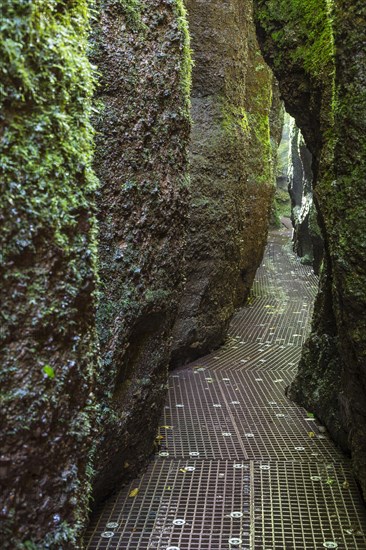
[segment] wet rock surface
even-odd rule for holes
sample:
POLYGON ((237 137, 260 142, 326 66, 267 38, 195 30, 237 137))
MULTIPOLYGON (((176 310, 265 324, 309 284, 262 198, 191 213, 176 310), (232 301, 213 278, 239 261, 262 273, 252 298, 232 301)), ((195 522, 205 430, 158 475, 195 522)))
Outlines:
POLYGON ((193 123, 190 148, 191 199, 187 251, 186 285, 173 335, 172 365, 177 366, 199 356, 220 345, 226 336, 228 325, 235 308, 245 300, 262 256, 266 240, 271 199, 274 191, 272 153, 269 135, 269 117, 271 108, 272 76, 262 59, 256 40, 251 14, 252 6, 250 1, 231 0, 227 2, 216 1, 207 3, 189 0, 187 4, 194 62, 192 100, 192 113, 193 123))
POLYGON ((187 36, 182 3, 154 0, 147 2, 103 2, 98 20, 94 25, 93 58, 101 74, 98 96, 102 109, 96 121, 97 130, 95 168, 101 183, 98 200, 100 242, 99 247, 101 291, 97 317, 102 359, 102 373, 97 383, 101 411, 95 468, 94 497, 96 502, 115 488, 121 480, 135 473, 152 450, 157 423, 166 388, 171 333, 182 289, 183 275, 183 262, 188 200, 187 149, 189 130, 189 78, 190 66, 187 36))
POLYGON ((256 1, 258 34, 266 58, 275 71, 288 110, 295 118, 313 156, 314 192, 325 249, 324 264, 311 335, 305 347, 297 377, 291 387, 290 396, 314 411, 328 426, 334 438, 352 453, 353 465, 366 495, 366 369, 366 323, 364 314, 366 305, 366 258, 364 241, 366 222, 364 209, 366 172, 365 113, 366 87, 365 83, 366 65, 365 31, 366 11, 364 2, 346 0, 333 4, 331 15, 328 2, 279 3, 275 11, 272 1, 256 1), (281 28, 280 35, 272 31, 281 28))
POLYGON ((87 506, 90 489, 90 453, 95 423, 94 381, 98 363, 95 325, 96 289, 96 227, 93 209, 95 182, 91 168, 92 133, 89 121, 92 91, 92 72, 86 57, 88 14, 84 3, 77 1, 62 5, 62 12, 57 12, 51 2, 4 1, 1 5, 1 24, 0 69, 2 74, 0 96, 0 153, 1 157, 0 234, 0 387, 0 545, 1 549, 30 548, 74 548, 87 514, 87 506))

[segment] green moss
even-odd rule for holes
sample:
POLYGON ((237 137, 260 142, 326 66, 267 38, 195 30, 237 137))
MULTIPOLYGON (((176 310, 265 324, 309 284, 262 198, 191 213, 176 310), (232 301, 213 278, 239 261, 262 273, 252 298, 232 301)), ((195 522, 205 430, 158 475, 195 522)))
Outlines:
POLYGON ((34 233, 44 222, 52 230, 56 246, 67 253, 77 222, 77 208, 88 206, 86 195, 95 189, 96 181, 91 168, 91 160, 93 148, 93 133, 90 123, 91 106, 90 99, 93 89, 92 73, 86 55, 87 6, 85 1, 74 2, 74 8, 63 12, 58 10, 59 1, 8 1, 2 3, 2 27, 0 48, 2 80, 0 88, 1 121, 5 126, 1 142, 2 170, 2 185, 1 208, 3 213, 16 205, 18 216, 11 216, 11 223, 3 226, 2 237, 7 243, 3 254, 18 253, 32 242, 31 226, 34 233), (81 182, 85 179, 86 185, 75 186, 75 180, 81 182), (19 234, 18 238, 9 238, 17 229, 19 234), (30 192, 25 194, 24 187, 29 186, 30 192))
POLYGON ((235 140, 235 133, 239 130, 244 136, 248 136, 250 131, 248 117, 247 113, 244 106, 236 106, 229 103, 226 98, 221 98, 221 116, 222 114, 221 125, 222 129, 230 136, 235 140))
POLYGON ((221 127, 231 142, 235 143, 239 134, 249 146, 255 159, 248 159, 249 179, 259 184, 273 184, 273 167, 272 156, 273 152, 271 143, 269 118, 272 95, 272 78, 268 68, 264 64, 258 50, 255 49, 254 57, 255 61, 254 68, 256 72, 255 81, 249 83, 245 99, 245 105, 232 105, 227 98, 221 98, 221 127), (252 160, 260 160, 261 167, 258 171, 256 166, 251 166, 252 160))
POLYGON ((135 29, 137 31, 142 31, 146 29, 146 26, 143 22, 142 18, 143 4, 141 0, 104 0, 102 5, 105 5, 107 1, 109 6, 110 5, 116 4, 122 8, 124 12, 127 23, 131 29, 135 29))
POLYGON ((249 139, 250 147, 253 152, 252 157, 248 159, 248 163, 250 171, 249 178, 259 184, 273 186, 274 190, 274 161, 273 156, 275 153, 271 144, 270 125, 270 116, 272 101, 272 81, 273 77, 268 67, 263 64, 263 59, 256 43, 251 45, 251 57, 249 70, 251 73, 248 77, 246 106, 249 131, 249 139), (257 163, 260 158, 260 165, 257 163))
POLYGON ((181 76, 181 83, 182 89, 187 111, 188 113, 190 109, 190 101, 192 78, 192 68, 193 64, 192 57, 192 52, 190 46, 190 37, 188 23, 188 15, 183 0, 175 0, 175 12, 177 19, 178 27, 183 36, 182 45, 181 76))
MULTIPOLYGON (((49 525, 52 508, 40 511, 39 495, 29 481, 18 487, 17 508, 3 523, 12 532, 11 547, 18 547, 18 528, 32 542, 34 533, 49 533, 47 541, 38 544, 42 548, 73 544, 85 519, 88 494, 87 456, 95 414, 93 407, 88 403, 96 368, 96 338, 94 324, 96 269, 96 225, 93 210, 94 194, 97 184, 91 165, 93 153, 93 130, 90 123, 94 82, 92 68, 86 56, 89 15, 87 0, 3 0, 1 7, 0 63, 1 187, 0 205, 1 235, 0 279, 2 311, 0 342, 2 354, 1 384, 7 409, 6 446, 25 459, 19 467, 26 473, 37 452, 42 465, 43 503, 49 491, 58 508, 61 522, 49 525), (68 464, 72 470, 68 482, 64 484, 72 505, 67 504, 67 512, 58 502, 61 474, 68 464), (56 459, 51 453, 56 431, 64 443, 56 459), (41 421, 49 439, 38 441, 34 434, 41 421), (68 424, 76 418, 72 433, 68 433, 68 424), (16 447, 22 444, 27 445, 27 454, 16 447), (48 373, 41 371, 46 364, 49 368, 48 373), (70 396, 69 384, 74 387, 70 396)), ((8 480, 12 492, 11 482, 19 475, 10 470, 8 480)))
POLYGON ((290 73, 299 74, 300 91, 305 96, 303 89, 305 85, 312 92, 313 96, 322 97, 321 102, 313 102, 309 107, 315 109, 311 116, 316 117, 319 128, 317 138, 322 144, 321 154, 322 176, 322 185, 325 189, 334 180, 333 165, 336 140, 334 128, 335 114, 337 110, 337 97, 335 83, 335 52, 333 22, 333 0, 256 0, 256 17, 259 28, 264 36, 266 52, 271 61, 275 73, 279 79, 288 77, 290 73))
POLYGON ((275 196, 274 198, 277 212, 279 217, 291 217, 291 204, 290 197, 288 191, 281 189, 276 189, 275 196))
MULTIPOLYGON (((258 0, 256 16, 261 26, 272 39, 277 46, 279 51, 284 50, 290 46, 292 60, 300 63, 314 78, 321 79, 334 73, 334 42, 332 28, 332 0, 264 0, 258 0)), ((278 66, 284 62, 284 58, 277 54, 273 65, 278 66)))

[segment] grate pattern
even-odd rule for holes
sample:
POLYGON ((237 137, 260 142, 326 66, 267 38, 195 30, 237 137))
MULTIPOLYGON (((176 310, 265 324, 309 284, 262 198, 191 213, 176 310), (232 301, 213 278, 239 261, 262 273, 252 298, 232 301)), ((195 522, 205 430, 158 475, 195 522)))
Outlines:
POLYGON ((284 394, 287 377, 278 378, 275 373, 258 371, 247 373, 244 381, 240 372, 212 372, 200 368, 189 371, 185 370, 173 375, 167 404, 164 410, 163 425, 170 428, 160 428, 160 433, 163 438, 163 451, 174 457, 189 457, 191 452, 199 452, 200 458, 237 459, 299 459, 319 457, 324 460, 341 460, 342 456, 324 434, 320 432, 317 423, 302 410, 289 401, 284 394))
POLYGON ((175 461, 164 460, 153 462, 141 479, 134 481, 107 502, 99 516, 90 529, 91 542, 89 548, 93 550, 110 549, 124 549, 128 550, 177 548, 195 550, 206 548, 212 550, 223 550, 237 547, 243 550, 260 549, 267 550, 274 549, 309 550, 322 549, 325 542, 333 542, 341 549, 362 549, 366 547, 364 512, 363 504, 357 496, 357 490, 350 470, 344 464, 300 462, 233 461, 175 461), (228 543, 230 539, 241 539, 242 543, 237 546, 228 543), (128 495, 137 488, 139 493, 133 498, 128 495))
POLYGON ((132 550, 152 548, 166 549, 172 546, 194 550, 205 548, 219 550, 230 547, 228 541, 232 538, 241 538, 247 548, 249 547, 250 527, 250 473, 249 464, 215 461, 172 461, 162 460, 151 465, 141 480, 137 480, 113 498, 109 500, 99 518, 93 527, 91 549, 121 549, 132 550), (119 526, 109 529, 115 533, 108 541, 101 536, 111 522, 119 526), (136 488, 140 489, 138 494, 133 500, 127 496, 136 488), (186 522, 182 525, 173 524, 176 519, 186 522), (239 512, 240 517, 231 517, 232 512, 239 512), (192 471, 186 471, 187 467, 196 469, 192 471))
POLYGON ((325 548, 324 543, 334 543, 338 546, 327 546, 331 548, 354 549, 366 549, 364 508, 357 494, 357 490, 350 470, 342 464, 318 464, 311 462, 302 463, 294 462, 270 463, 270 469, 263 469, 262 463, 254 463, 253 468, 254 502, 254 538, 252 548, 297 550, 325 548))
POLYGON ((293 378, 310 323, 317 281, 311 270, 300 264, 292 254, 287 231, 272 234, 262 266, 258 270, 249 305, 237 312, 232 321, 230 335, 225 345, 215 352, 171 373, 167 399, 160 425, 161 450, 144 474, 107 501, 91 522, 87 535, 89 550, 109 549, 134 550, 233 550, 312 550, 326 548, 366 550, 366 514, 348 462, 328 438, 323 427, 308 413, 287 399, 284 390, 293 378))
POLYGON ((211 371, 238 371, 242 373, 244 368, 246 373, 252 370, 256 370, 276 372, 287 373, 291 380, 296 370, 297 364, 301 355, 301 347, 296 347, 280 345, 271 345, 267 343, 263 344, 255 342, 245 342, 240 340, 240 335, 237 339, 233 339, 224 347, 216 353, 194 362, 191 366, 195 369, 202 368, 211 371))
POLYGON ((253 300, 249 307, 241 309, 235 316, 232 323, 232 330, 236 335, 252 341, 257 341, 258 343, 297 346, 301 346, 305 341, 308 331, 312 313, 312 303, 308 301, 299 302, 294 300, 268 299, 258 298, 253 300))

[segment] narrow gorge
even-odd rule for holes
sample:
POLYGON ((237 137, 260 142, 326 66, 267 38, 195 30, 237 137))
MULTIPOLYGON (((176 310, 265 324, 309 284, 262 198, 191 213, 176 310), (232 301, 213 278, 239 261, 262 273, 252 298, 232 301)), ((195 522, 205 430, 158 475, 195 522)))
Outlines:
MULTIPOLYGON (((0 340, 1 372, 0 547, 8 550, 86 549, 85 533, 90 518, 104 501, 151 466, 162 449, 161 418, 175 371, 232 345, 231 321, 250 310, 256 273, 262 266, 269 230, 292 226, 293 259, 285 262, 288 270, 299 256, 299 277, 320 277, 310 334, 296 355, 296 374, 280 392, 315 417, 351 464, 362 494, 366 496, 366 188, 366 8, 361 0, 103 0, 91 3, 87 0, 4 0, 1 5, 0 58, 1 245, 0 262, 1 321, 0 340), (281 136, 287 137, 286 153, 281 152, 281 136)), ((263 540, 243 534, 244 542, 227 548, 265 549, 263 540)), ((280 285, 276 313, 291 299, 291 290, 280 285)), ((179 548, 159 541, 156 549, 179 548)))

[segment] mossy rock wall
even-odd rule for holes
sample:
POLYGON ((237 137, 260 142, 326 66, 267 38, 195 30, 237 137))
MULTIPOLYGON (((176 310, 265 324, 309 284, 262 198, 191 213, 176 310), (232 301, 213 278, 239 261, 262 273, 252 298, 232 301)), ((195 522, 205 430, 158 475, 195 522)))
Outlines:
POLYGON ((1 327, 0 333, 1 377, 0 538, 0 547, 6 549, 75 548, 87 512, 95 407, 94 389, 97 360, 95 321, 95 259, 96 253, 93 199, 96 181, 91 169, 92 135, 90 124, 92 73, 86 54, 88 23, 87 3, 82 0, 67 3, 55 0, 40 1, 5 0, 1 3, 0 84, 1 170, 0 218, 1 226, 0 259, 1 327))
POLYGON ((98 398, 101 403, 100 436, 98 441, 94 497, 96 502, 112 491, 122 481, 133 475, 151 453, 166 389, 171 334, 182 290, 184 267, 183 263, 189 192, 187 169, 187 149, 190 128, 189 105, 190 81, 190 54, 184 9, 181 1, 153 0, 140 1, 106 0, 100 3, 100 11, 94 26, 92 58, 101 73, 97 96, 100 112, 95 122, 97 132, 95 168, 101 183, 98 199, 100 242, 99 249, 101 285, 98 324, 103 366, 98 382, 98 398))
POLYGON ((252 17, 252 5, 250 1, 239 0, 203 2, 187 0, 194 63, 192 101, 192 115, 193 121, 190 149, 191 197, 187 257, 186 286, 174 330, 172 364, 177 365, 187 362, 220 345, 226 336, 227 327, 235 307, 244 302, 253 280, 257 266, 261 260, 266 240, 271 199, 274 191, 272 153, 269 128, 272 90, 272 76, 261 55, 256 40, 252 17))
POLYGON ((256 0, 258 32, 265 56, 277 75, 288 111, 296 118, 314 158, 314 196, 318 206, 319 220, 325 246, 324 266, 321 275, 320 291, 316 303, 311 335, 305 347, 298 374, 290 389, 290 395, 316 414, 328 427, 334 439, 351 452, 356 473, 366 496, 366 248, 365 244, 366 224, 365 203, 366 189, 366 7, 363 0, 312 1, 303 2, 298 0, 275 2, 271 0, 256 0))

